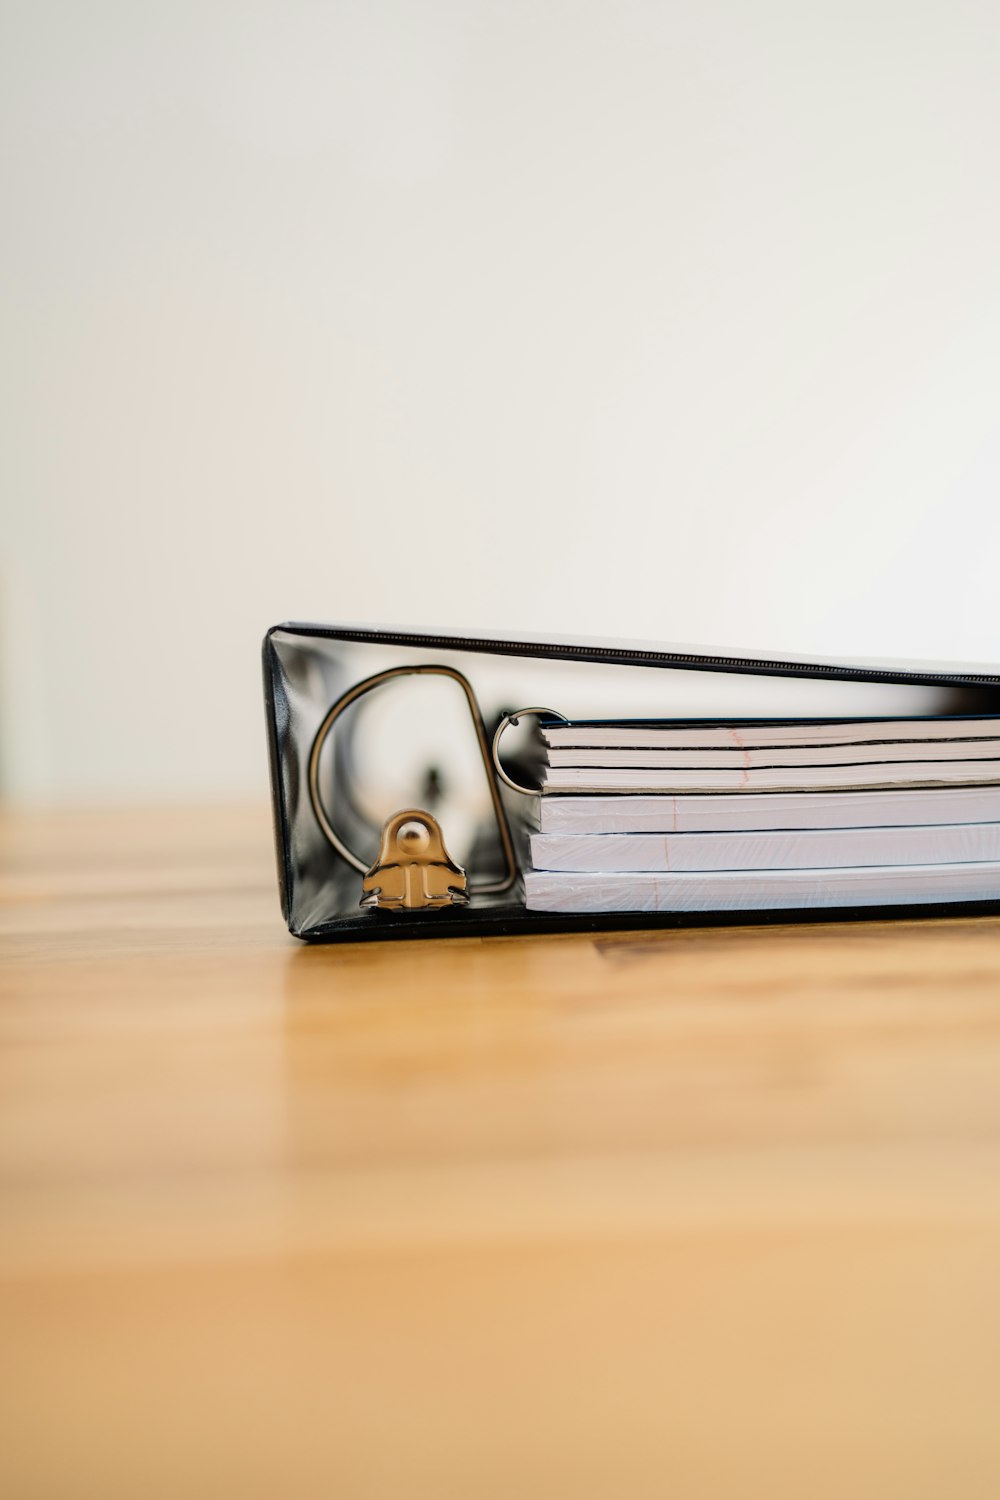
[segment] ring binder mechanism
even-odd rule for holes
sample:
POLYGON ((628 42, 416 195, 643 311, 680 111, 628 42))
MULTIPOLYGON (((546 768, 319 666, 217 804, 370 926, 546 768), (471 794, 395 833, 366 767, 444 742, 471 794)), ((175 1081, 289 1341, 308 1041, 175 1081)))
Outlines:
POLYGON ((755 656, 609 641, 551 641, 292 623, 272 627, 263 644, 263 664, 281 905, 291 933, 307 941, 600 930, 616 928, 1000 912, 1000 870, 990 829, 1000 827, 1000 773, 991 784, 989 737, 1000 730, 980 729, 980 748, 957 758, 942 789, 954 716, 1000 716, 1000 667, 755 656), (926 745, 919 777, 906 769, 909 752, 897 750, 856 755, 847 725, 909 722, 913 739, 926 745), (729 727, 768 722, 777 727, 839 724, 840 741, 829 737, 728 742, 729 727), (901 861, 918 848, 938 865, 884 866, 913 872, 897 879, 843 865, 862 856, 901 861), (397 706, 416 698, 411 740, 381 732, 394 692, 397 706), (499 753, 506 730, 533 716, 541 722, 528 751, 499 753), (438 711, 416 683, 453 682, 462 696, 438 711), (508 707, 523 702, 558 702, 562 710, 508 707), (822 846, 829 868, 808 864, 822 846), (818 759, 798 746, 821 745, 818 759))
POLYGON ((486 893, 499 893, 508 890, 517 878, 517 865, 507 814, 493 778, 486 731, 481 712, 470 682, 458 669, 436 663, 394 667, 372 675, 343 693, 326 713, 312 741, 308 765, 308 789, 313 813, 323 834, 342 859, 363 874, 361 908, 411 909, 434 908, 468 903, 470 891, 465 871, 448 856, 440 827, 433 815, 416 809, 392 815, 383 826, 379 856, 372 868, 349 848, 334 827, 320 792, 320 766, 322 753, 335 723, 349 706, 383 684, 400 677, 423 675, 444 676, 458 683, 464 694, 476 734, 489 787, 505 869, 501 879, 481 881, 471 889, 486 893), (445 869, 453 878, 450 885, 443 884, 437 872, 445 869), (375 884, 376 876, 384 876, 384 889, 375 884))
POLYGON ((383 828, 378 858, 364 877, 361 906, 365 908, 406 909, 439 908, 466 904, 469 899, 466 872, 451 859, 446 849, 440 827, 432 815, 421 809, 401 811, 388 819, 383 828))
POLYGON ((548 708, 532 707, 509 712, 503 716, 495 731, 492 743, 492 758, 495 771, 505 784, 515 792, 525 795, 533 795, 538 793, 539 787, 524 787, 510 776, 505 769, 500 758, 499 750, 501 738, 508 727, 516 727, 522 718, 529 717, 557 719, 566 724, 570 722, 564 715, 548 708))

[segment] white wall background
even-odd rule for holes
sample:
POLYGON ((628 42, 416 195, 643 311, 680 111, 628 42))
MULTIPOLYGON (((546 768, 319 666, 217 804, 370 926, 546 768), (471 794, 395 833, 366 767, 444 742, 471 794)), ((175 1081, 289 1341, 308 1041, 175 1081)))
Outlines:
POLYGON ((263 789, 265 772, 257 652, 264 627, 289 616, 606 633, 811 650, 1000 659, 1000 5, 990 0, 439 0, 169 0, 3 0, 2 491, 5 519, 0 581, 4 782, 8 795, 30 799, 244 796, 263 789))

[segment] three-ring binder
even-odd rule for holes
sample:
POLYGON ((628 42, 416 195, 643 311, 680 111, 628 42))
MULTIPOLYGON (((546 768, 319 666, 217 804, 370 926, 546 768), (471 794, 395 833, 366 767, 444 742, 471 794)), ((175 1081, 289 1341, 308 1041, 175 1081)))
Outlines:
MULTIPOLYGON (((917 694, 934 700, 927 713, 996 713, 1000 708, 1000 668, 956 664, 836 661, 777 655, 765 656, 612 641, 535 640, 363 626, 287 623, 269 629, 263 644, 264 680, 279 883, 283 913, 294 936, 316 942, 393 938, 604 930, 617 927, 816 920, 816 913, 789 908, 729 913, 662 911, 585 915, 527 910, 522 879, 537 790, 531 768, 510 755, 505 737, 510 727, 539 714, 552 724, 605 716, 601 706, 613 700, 629 718, 665 718, 688 700, 687 685, 718 685, 718 703, 738 700, 748 677, 755 692, 771 684, 810 703, 815 714, 857 690, 890 713, 917 694), (426 806, 419 785, 405 803, 382 797, 378 787, 361 786, 371 769, 332 745, 334 737, 350 746, 355 706, 404 679, 418 683, 432 677, 453 683, 463 696, 478 755, 476 835, 456 861, 448 806, 426 806)), ((897 910, 876 906, 823 912, 823 920, 879 916, 897 910)), ((1000 911, 1000 899, 942 907, 951 916, 963 911, 1000 911)), ((904 908, 907 915, 933 915, 939 908, 904 908)))

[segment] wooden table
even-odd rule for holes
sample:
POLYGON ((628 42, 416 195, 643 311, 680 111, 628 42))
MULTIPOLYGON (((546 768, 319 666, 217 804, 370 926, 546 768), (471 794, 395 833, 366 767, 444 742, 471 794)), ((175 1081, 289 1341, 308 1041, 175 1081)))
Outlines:
POLYGON ((1000 921, 984 919, 305 948, 286 936, 277 911, 266 813, 242 810, 9 816, 4 820, 5 958, 0 1026, 3 1493, 17 1500, 213 1497, 642 1500, 763 1497, 993 1500, 1000 1491, 1000 921))

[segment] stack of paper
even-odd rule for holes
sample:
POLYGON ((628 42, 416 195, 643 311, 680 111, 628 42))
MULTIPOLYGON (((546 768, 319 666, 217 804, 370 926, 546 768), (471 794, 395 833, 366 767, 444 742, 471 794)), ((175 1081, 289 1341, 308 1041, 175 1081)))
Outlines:
POLYGON ((905 719, 545 724, 541 730, 544 763, 538 831, 530 837, 531 867, 524 878, 529 909, 564 912, 754 910, 989 900, 1000 897, 1000 718, 905 719))

